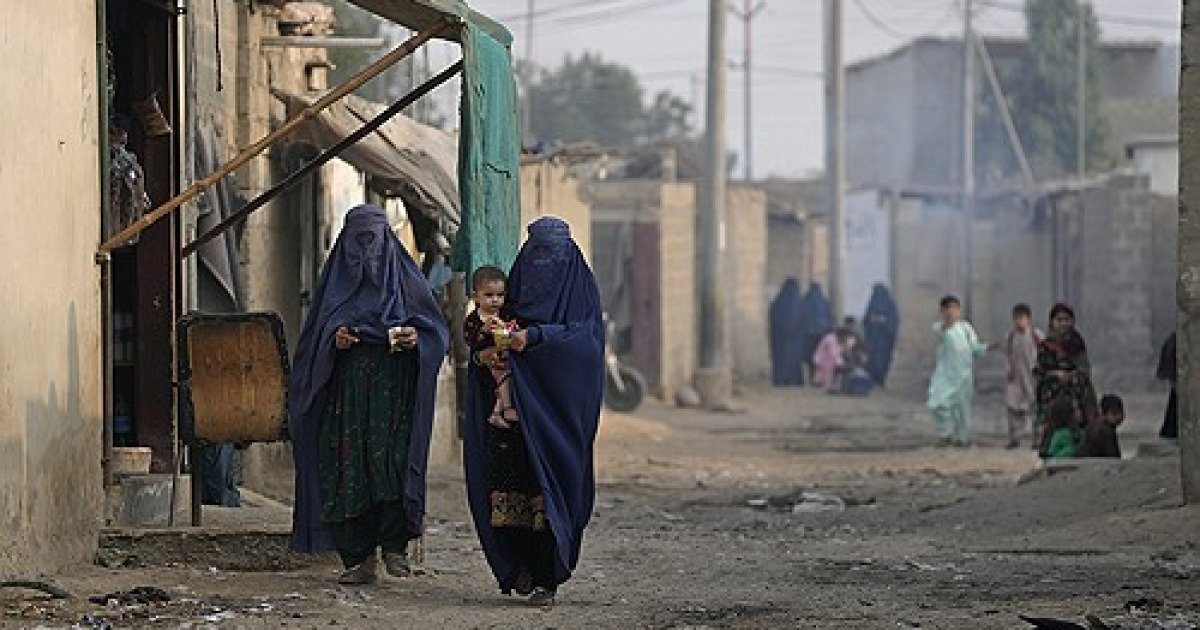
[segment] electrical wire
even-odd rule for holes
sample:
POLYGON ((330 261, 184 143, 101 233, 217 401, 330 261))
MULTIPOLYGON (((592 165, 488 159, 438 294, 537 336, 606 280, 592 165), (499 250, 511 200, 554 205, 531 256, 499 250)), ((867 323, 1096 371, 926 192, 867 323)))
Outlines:
POLYGON ((880 31, 897 39, 908 40, 916 39, 925 33, 937 31, 945 25, 950 18, 957 14, 955 3, 950 3, 944 12, 933 22, 928 26, 920 29, 921 33, 914 34, 902 32, 890 26, 876 13, 867 4, 865 0, 853 0, 863 17, 880 31))

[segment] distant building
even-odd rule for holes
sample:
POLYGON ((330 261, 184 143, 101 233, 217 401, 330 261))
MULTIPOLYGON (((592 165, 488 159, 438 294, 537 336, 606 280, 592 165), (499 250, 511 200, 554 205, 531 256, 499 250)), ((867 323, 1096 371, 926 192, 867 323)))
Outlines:
MULTIPOLYGON (((846 80, 846 157, 848 182, 852 186, 874 185, 895 186, 949 186, 961 183, 962 93, 963 44, 961 39, 929 37, 919 39, 884 56, 849 65, 846 80)), ((1108 103, 1138 103, 1145 99, 1174 99, 1177 90, 1180 48, 1155 41, 1102 42, 1099 65, 1100 94, 1110 118, 1121 115, 1108 109, 1108 103)), ((998 74, 1006 76, 1020 63, 1027 43, 1022 38, 985 37, 985 42, 998 74)), ((1117 138, 1112 157, 1118 159, 1124 140, 1117 138)), ((988 89, 981 70, 980 91, 988 89)))
POLYGON ((1178 195, 1179 170, 1179 143, 1177 134, 1151 135, 1131 138, 1125 143, 1127 157, 1132 167, 1137 173, 1145 175, 1149 178, 1150 191, 1161 196, 1174 197, 1178 195))

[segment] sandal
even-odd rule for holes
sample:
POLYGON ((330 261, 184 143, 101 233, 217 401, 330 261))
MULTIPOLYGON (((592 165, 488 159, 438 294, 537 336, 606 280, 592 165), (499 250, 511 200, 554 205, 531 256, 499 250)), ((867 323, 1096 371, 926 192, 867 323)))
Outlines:
POLYGON ((532 575, 527 568, 522 568, 519 572, 516 579, 513 590, 520 596, 529 596, 534 590, 534 584, 532 575))
POLYGON ((377 560, 373 555, 361 563, 342 572, 338 579, 338 583, 344 585, 366 585, 374 583, 377 578, 377 560))
POLYGON ((548 608, 554 606, 556 591, 553 589, 539 586, 534 589, 528 600, 529 604, 536 607, 548 608))

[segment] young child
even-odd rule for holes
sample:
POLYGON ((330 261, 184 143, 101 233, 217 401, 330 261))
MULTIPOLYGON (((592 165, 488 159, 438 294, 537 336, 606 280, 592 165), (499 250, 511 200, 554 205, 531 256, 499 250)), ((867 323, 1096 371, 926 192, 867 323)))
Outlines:
POLYGON ((1031 325, 1031 308, 1023 303, 1014 306, 1012 310, 1013 328, 1007 335, 1004 348, 1008 364, 1006 394, 1005 398, 1008 423, 1008 440, 1007 448, 1014 449, 1020 446, 1019 436, 1029 428, 1029 414, 1036 402, 1036 379, 1033 372, 1037 364, 1038 345, 1044 338, 1044 333, 1031 325))
POLYGON ((1121 458, 1121 453, 1116 429, 1123 423, 1125 415, 1123 401, 1119 396, 1109 394, 1100 399, 1100 419, 1089 424, 1084 431, 1084 440, 1080 450, 1080 455, 1090 457, 1100 457, 1121 458))
POLYGON ((464 324, 464 333, 474 361, 480 365, 479 352, 488 348, 495 348, 501 352, 492 364, 484 366, 488 368, 495 383, 496 400, 488 422, 499 428, 508 428, 519 419, 512 399, 509 379, 511 375, 503 358, 507 348, 504 341, 516 328, 514 322, 505 321, 500 313, 505 300, 507 276, 501 269, 493 266, 482 266, 475 271, 472 280, 472 294, 476 307, 468 316, 464 324))
POLYGON ((815 351, 812 360, 815 372, 814 379, 817 384, 822 387, 830 394, 838 393, 838 376, 845 364, 845 343, 848 335, 843 328, 830 332, 822 338, 815 351))
POLYGON ((1077 456, 1082 435, 1079 426, 1079 415, 1072 400, 1066 396, 1054 399, 1047 412, 1047 420, 1046 433, 1048 437, 1048 441, 1042 455, 1047 458, 1069 458, 1077 456))
POLYGON ((927 404, 938 424, 939 445, 947 446, 952 444, 963 447, 968 446, 974 381, 974 359, 994 347, 979 340, 971 324, 962 319, 960 302, 957 297, 949 295, 940 300, 941 321, 934 323, 932 329, 939 340, 935 369, 929 387, 927 404))

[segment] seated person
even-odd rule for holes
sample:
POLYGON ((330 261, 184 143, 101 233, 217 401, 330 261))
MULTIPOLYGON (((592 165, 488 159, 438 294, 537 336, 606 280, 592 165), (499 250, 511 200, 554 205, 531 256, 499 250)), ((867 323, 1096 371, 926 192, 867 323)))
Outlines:
POLYGON ((1120 458, 1121 454, 1117 433, 1117 428, 1124 422, 1124 415, 1123 400, 1118 396, 1109 394, 1100 399, 1100 418, 1085 428, 1083 442, 1080 448, 1080 456, 1120 458))
POLYGON ((1081 437, 1081 431, 1079 427, 1079 415, 1072 400, 1065 396, 1054 399, 1051 403, 1047 413, 1047 422, 1046 433, 1049 437, 1043 453, 1045 458, 1069 458, 1077 456, 1081 437))

